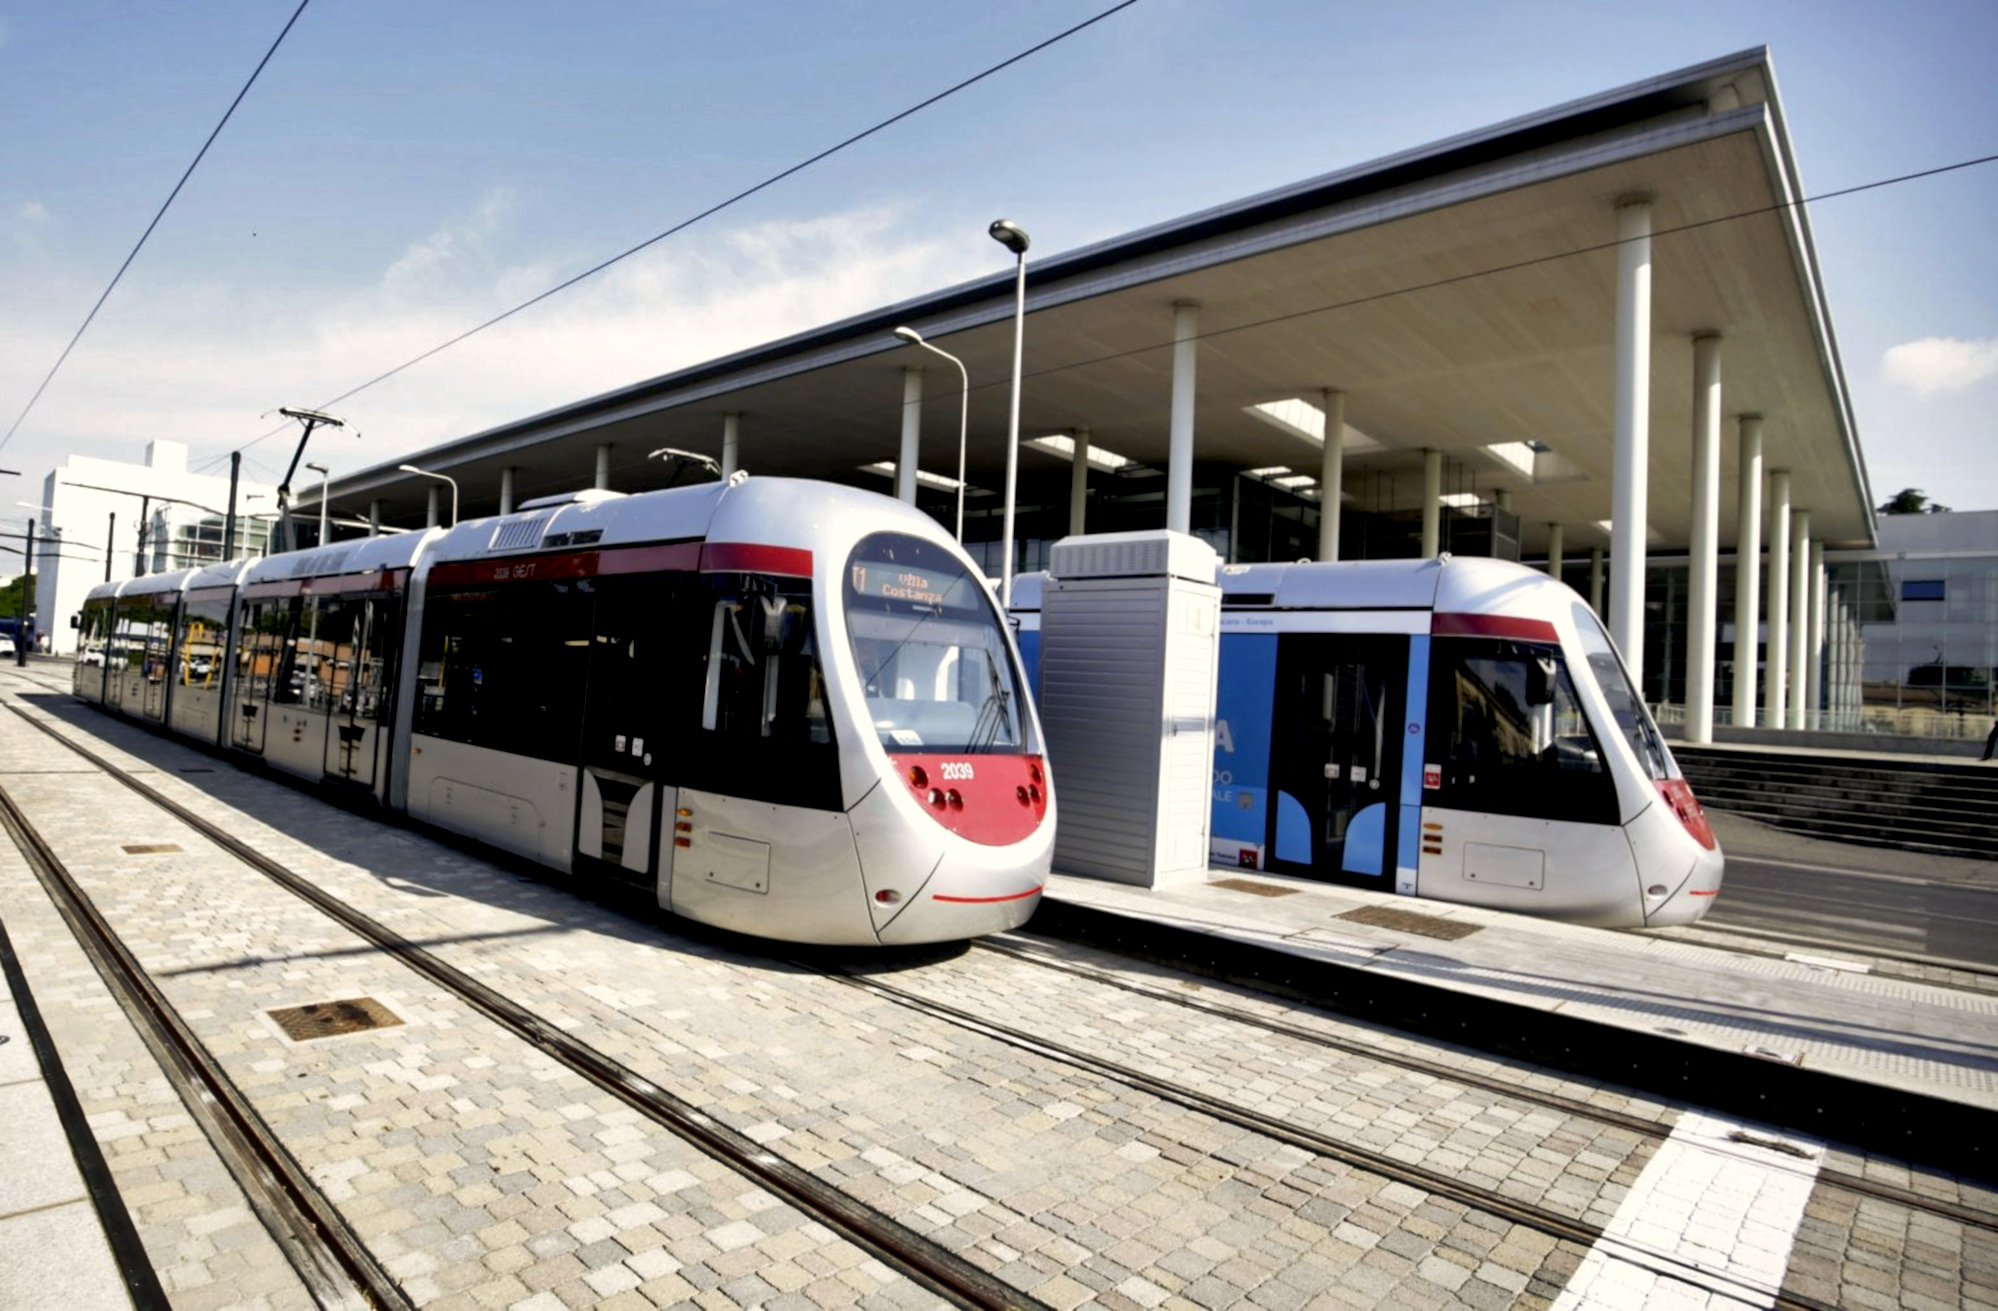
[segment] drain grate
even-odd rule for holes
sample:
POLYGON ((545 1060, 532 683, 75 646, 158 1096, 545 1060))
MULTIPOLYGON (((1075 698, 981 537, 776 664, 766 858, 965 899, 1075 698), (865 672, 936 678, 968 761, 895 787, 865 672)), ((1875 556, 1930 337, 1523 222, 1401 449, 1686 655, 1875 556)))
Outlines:
POLYGON ((178 845, 163 843, 161 844, 132 844, 123 846, 122 850, 129 854, 156 854, 177 853, 183 851, 178 845))
POLYGON ((267 1012, 293 1041, 302 1042, 401 1025, 401 1020, 372 998, 361 997, 272 1010, 267 1012))
POLYGON ((1243 879, 1228 878, 1214 881, 1209 886, 1221 888, 1267 897, 1278 897, 1292 895, 1300 889, 1272 885, 1243 879))
POLYGON ((1390 907, 1370 906, 1343 913, 1334 917, 1376 927, 1409 932, 1424 936, 1447 940, 1461 939, 1479 931, 1482 926, 1390 907))

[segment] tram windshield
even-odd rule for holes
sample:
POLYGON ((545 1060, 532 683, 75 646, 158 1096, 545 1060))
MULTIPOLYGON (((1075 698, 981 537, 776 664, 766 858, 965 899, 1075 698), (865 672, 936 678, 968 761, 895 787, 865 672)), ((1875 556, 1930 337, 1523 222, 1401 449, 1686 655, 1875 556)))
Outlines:
POLYGON ((862 540, 849 559, 844 592, 847 628, 869 714, 882 745, 892 752, 1021 754, 1037 752, 1019 678, 995 604, 985 585, 944 548, 903 534, 879 533, 862 540))
POLYGON ((1679 770, 1638 692, 1631 682, 1620 658, 1599 620, 1587 606, 1576 602, 1573 611, 1588 669, 1608 703, 1614 723, 1628 742, 1641 767, 1653 781, 1680 777, 1679 770))

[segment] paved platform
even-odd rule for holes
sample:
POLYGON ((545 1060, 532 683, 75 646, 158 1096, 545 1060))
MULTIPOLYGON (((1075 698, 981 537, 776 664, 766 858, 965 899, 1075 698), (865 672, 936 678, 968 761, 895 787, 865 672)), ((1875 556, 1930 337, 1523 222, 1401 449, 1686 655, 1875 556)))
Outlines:
MULTIPOLYGON (((1406 1187, 1320 1168, 1299 1151, 1254 1147, 1139 1097, 1099 1104, 1087 1082, 946 1026, 917 1025, 855 989, 657 933, 573 894, 315 801, 104 718, 87 719, 106 747, 187 804, 242 831, 357 906, 560 1022, 591 1030, 610 1052, 926 1233, 1007 1256, 1006 1276, 1052 1305, 1172 1306, 1303 1305, 1337 1292, 1421 1305, 1577 1298, 1586 1274, 1554 1241, 1486 1231, 1406 1187)), ((252 876, 233 873, 181 834, 120 832, 125 794, 21 735, 0 734, 0 775, 40 814, 181 1010, 421 1305, 444 1308, 675 1304, 892 1307, 924 1301, 906 1282, 570 1077, 252 876), (308 1045, 283 1040, 262 1017, 270 1006, 361 993, 384 1001, 403 1024, 308 1045), (117 844, 136 837, 186 848, 138 857, 117 844)), ((1991 996, 1857 971, 1850 962, 1740 958, 1688 941, 1589 930, 1237 871, 1155 893, 1057 875, 1048 901, 1421 990, 1439 1004, 1503 1003, 1588 1026, 1738 1056, 1747 1047, 1880 1090, 1918 1090, 1981 1115, 1998 1106, 1991 996), (1455 940, 1340 917, 1384 907, 1475 930, 1455 940)), ((1122 994, 1098 1016, 1083 1014, 1073 977, 1012 971, 992 953, 969 952, 896 978, 968 1010, 1001 994, 1021 1013, 1056 1016, 1242 1101, 1392 1139, 1424 1161, 1542 1195, 1584 1194, 1587 1217, 1612 1230, 1651 1174, 1635 1137, 1597 1126, 1581 1146, 1586 1178, 1540 1159, 1558 1116, 1497 1123, 1485 1093, 1378 1087, 1332 1054, 1272 1048, 1247 1061, 1235 1033, 1122 994)), ((220 1168, 25 872, 0 846, 0 912, 61 1035, 66 1060, 174 1305, 307 1306, 309 1298, 220 1168)), ((59 1128, 0 1107, 0 1307, 128 1305, 59 1128)), ((1867 1254, 1824 1201, 1803 1224, 1788 1275, 1823 1301, 1852 1305, 1867 1254)), ((40 1071, 21 1066, 15 1011, 1 1010, 0 1096, 48 1097, 40 1071)), ((1993 1281, 1984 1247, 1935 1276, 1969 1304, 1993 1281)), ((1918 1243, 1899 1240, 1880 1268, 1894 1293, 1917 1288, 1918 1243)), ((1839 1165, 1897 1183, 1907 1171, 1833 1150, 1839 1165)), ((1785 1277, 1779 1258, 1756 1286, 1785 1277)))
POLYGON ((1057 874, 1047 895, 1055 902, 1191 931, 1247 947, 1436 989, 1441 994, 1485 998, 1631 1033, 1823 1071, 1883 1089, 1920 1091, 1968 1107, 1998 1110, 1998 996, 1879 975, 1870 959, 1845 952, 1799 950, 1780 956, 1745 955, 1668 936, 1569 926, 1499 912, 1236 870, 1212 870, 1204 879, 1153 890, 1057 874), (1360 921, 1353 912, 1408 912, 1423 923, 1406 929, 1360 921), (1436 935, 1466 929, 1461 938, 1436 935))

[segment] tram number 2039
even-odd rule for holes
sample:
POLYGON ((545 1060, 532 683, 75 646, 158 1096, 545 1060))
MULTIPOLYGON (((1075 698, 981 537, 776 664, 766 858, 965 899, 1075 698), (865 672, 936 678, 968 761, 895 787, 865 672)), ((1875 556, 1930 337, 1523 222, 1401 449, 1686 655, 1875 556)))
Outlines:
POLYGON ((972 763, 967 761, 946 761, 941 764, 941 778, 946 781, 969 781, 975 777, 972 763))

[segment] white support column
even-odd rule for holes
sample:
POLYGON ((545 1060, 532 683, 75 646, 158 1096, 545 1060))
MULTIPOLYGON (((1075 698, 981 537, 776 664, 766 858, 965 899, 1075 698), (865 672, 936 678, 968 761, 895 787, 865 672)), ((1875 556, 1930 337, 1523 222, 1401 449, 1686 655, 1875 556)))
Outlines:
POLYGON ((1769 544, 1763 725, 1772 728, 1784 728, 1787 711, 1791 505, 1791 477, 1787 470, 1770 471, 1768 539, 1769 544))
POLYGON ((1722 392, 1721 379, 1721 337, 1717 334, 1701 334, 1693 338, 1694 370, 1692 457, 1692 517, 1689 556, 1689 601, 1686 688, 1686 742, 1693 744, 1710 744, 1713 736, 1718 579, 1719 454, 1722 392))
POLYGON ((916 502, 917 474, 919 467, 921 418, 923 395, 923 370, 918 367, 904 367, 903 372, 903 392, 900 446, 896 470, 896 499, 913 506, 916 502))
POLYGON ((1167 529, 1182 533, 1190 532, 1194 441, 1194 417, 1196 397, 1196 366, 1199 306, 1197 301, 1185 300, 1174 302, 1174 347, 1168 458, 1167 529))
POLYGON ((506 466, 502 468, 499 498, 499 513, 504 516, 513 512, 515 501, 515 466, 506 466))
POLYGON ((1493 503, 1498 509, 1509 513, 1513 510, 1513 492, 1509 489, 1499 489, 1494 492, 1493 503))
POLYGON ((434 482, 427 488, 427 503, 426 528, 434 528, 440 525, 440 487, 434 482))
POLYGON ((1762 416, 1747 413, 1739 417, 1739 459, 1738 516, 1736 548, 1735 667, 1733 722, 1737 727, 1755 725, 1760 612, 1762 485, 1762 416))
POLYGON ((1828 579, 1824 562, 1824 543, 1819 540, 1812 543, 1809 569, 1811 578, 1811 602, 1806 682, 1806 706, 1810 716, 1806 727, 1819 727, 1825 702, 1824 695, 1824 657, 1828 627, 1827 604, 1828 579))
POLYGON ((381 504, 379 500, 369 500, 369 537, 377 537, 381 535, 380 522, 380 514, 381 504))
POLYGON ((604 443, 596 446, 595 451, 596 465, 594 487, 600 490, 608 490, 610 485, 610 458, 611 444, 604 443))
POLYGON ((1651 204, 1648 197, 1633 197, 1618 205, 1618 259, 1615 320, 1615 370, 1610 617, 1608 630, 1632 675, 1642 685, 1644 674, 1644 611, 1648 515, 1648 432, 1651 319, 1651 204))
POLYGON ((1548 539, 1546 572, 1548 576, 1558 581, 1561 579, 1564 562, 1564 524, 1550 521, 1548 525, 1548 539))
POLYGON ((1073 444, 1070 493, 1069 534, 1082 535, 1086 530, 1088 458, 1092 431, 1085 427, 1076 429, 1070 436, 1073 444))
POLYGON ((1595 547, 1590 552, 1589 602, 1591 609, 1600 619, 1603 613, 1603 591, 1605 575, 1605 554, 1603 548, 1595 547))
POLYGON ((725 480, 732 476, 740 467, 739 449, 741 412, 727 410, 724 414, 721 471, 721 477, 725 480))
POLYGON ((1318 556, 1319 561, 1337 561, 1340 556, 1340 538, 1343 495, 1343 468, 1345 433, 1345 392, 1326 388, 1320 397, 1324 418, 1323 445, 1320 476, 1320 524, 1318 556))
POLYGON ((1440 554, 1440 519, 1443 457, 1441 450, 1425 448, 1423 473, 1421 558, 1432 559, 1440 554))
POLYGON ((1791 517, 1790 582, 1790 632, 1788 638, 1789 692, 1784 723, 1788 728, 1800 730, 1805 727, 1807 707, 1806 698, 1810 616, 1811 511, 1805 508, 1793 508, 1791 517))

